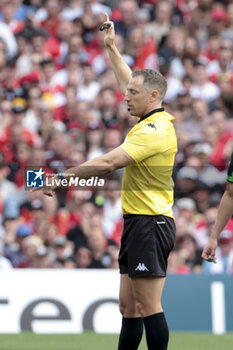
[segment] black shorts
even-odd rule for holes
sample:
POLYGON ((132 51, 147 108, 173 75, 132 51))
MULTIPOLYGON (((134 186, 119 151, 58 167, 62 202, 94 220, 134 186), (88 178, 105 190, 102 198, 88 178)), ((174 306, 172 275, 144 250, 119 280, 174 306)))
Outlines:
POLYGON ((176 228, 173 218, 161 215, 152 216, 146 215, 133 215, 129 214, 124 216, 124 225, 118 262, 119 260, 120 272, 122 274, 127 274, 131 277, 151 277, 166 276, 167 262, 168 256, 174 245, 176 228))

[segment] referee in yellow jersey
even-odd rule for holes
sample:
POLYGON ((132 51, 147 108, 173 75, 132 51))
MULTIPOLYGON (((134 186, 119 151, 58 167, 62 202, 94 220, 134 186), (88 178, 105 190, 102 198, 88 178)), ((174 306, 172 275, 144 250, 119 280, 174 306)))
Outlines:
MULTIPOLYGON (((173 200, 173 190, 172 171, 177 150, 177 142, 173 124, 174 118, 162 108, 162 101, 165 95, 167 87, 166 79, 157 71, 149 69, 132 72, 122 58, 115 45, 114 26, 105 13, 106 19, 104 23, 106 27, 105 42, 118 83, 127 103, 130 114, 138 117, 138 122, 129 132, 124 143, 109 153, 86 162, 80 166, 68 169, 63 176, 68 179, 70 172, 80 178, 89 178, 93 176, 103 176, 119 168, 125 167, 122 186, 122 202, 124 217, 124 226, 119 257, 119 263, 121 276, 120 293, 120 310, 123 316, 122 325, 119 341, 118 350, 137 350, 143 334, 143 324, 145 327, 148 350, 167 350, 169 333, 161 302, 161 298, 166 276, 167 260, 169 253, 173 247, 175 238, 175 227, 172 210, 173 200)), ((44 193, 48 195, 52 194, 56 186, 44 188, 44 193)))

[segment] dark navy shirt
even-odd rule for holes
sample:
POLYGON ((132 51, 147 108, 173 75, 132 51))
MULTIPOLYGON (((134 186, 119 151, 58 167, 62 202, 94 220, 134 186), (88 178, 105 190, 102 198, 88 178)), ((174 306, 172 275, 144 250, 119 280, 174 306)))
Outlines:
POLYGON ((228 170, 228 172, 227 181, 233 183, 233 152, 232 154, 230 164, 228 170))

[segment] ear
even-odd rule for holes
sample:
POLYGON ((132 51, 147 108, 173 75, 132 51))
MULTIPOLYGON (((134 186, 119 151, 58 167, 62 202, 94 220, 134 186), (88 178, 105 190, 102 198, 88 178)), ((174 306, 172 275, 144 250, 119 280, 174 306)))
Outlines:
POLYGON ((158 91, 159 90, 152 90, 151 95, 151 102, 156 102, 154 101, 158 100, 158 94, 159 96, 158 91))

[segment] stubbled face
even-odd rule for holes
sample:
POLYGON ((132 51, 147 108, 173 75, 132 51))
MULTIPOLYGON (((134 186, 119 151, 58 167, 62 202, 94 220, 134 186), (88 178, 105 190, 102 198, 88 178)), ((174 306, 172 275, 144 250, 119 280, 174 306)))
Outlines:
POLYGON ((150 103, 150 97, 151 95, 149 91, 145 89, 143 85, 144 77, 141 75, 133 77, 132 77, 128 85, 125 96, 125 101, 127 102, 129 111, 131 115, 140 117, 148 113, 149 112, 148 107, 150 103))

